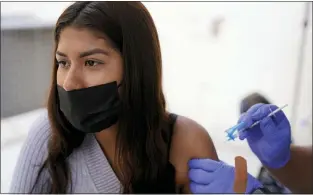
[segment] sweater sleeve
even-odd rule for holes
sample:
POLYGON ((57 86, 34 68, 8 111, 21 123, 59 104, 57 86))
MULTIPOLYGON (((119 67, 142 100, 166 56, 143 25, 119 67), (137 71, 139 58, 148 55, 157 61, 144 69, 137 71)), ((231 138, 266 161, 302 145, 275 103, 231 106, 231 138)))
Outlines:
POLYGON ((10 193, 49 193, 51 188, 51 184, 49 175, 47 170, 44 169, 38 178, 38 173, 40 169, 47 157, 48 152, 47 147, 48 141, 51 135, 50 131, 50 127, 48 119, 47 112, 46 112, 36 120, 33 124, 30 129, 26 140, 22 148, 16 165, 11 183, 10 189, 10 193))

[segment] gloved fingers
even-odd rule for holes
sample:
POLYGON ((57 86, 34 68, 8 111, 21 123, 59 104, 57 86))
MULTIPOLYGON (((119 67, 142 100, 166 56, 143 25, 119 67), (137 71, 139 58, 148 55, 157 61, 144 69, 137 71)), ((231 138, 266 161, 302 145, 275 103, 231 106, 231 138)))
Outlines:
POLYGON ((210 185, 205 185, 199 184, 192 182, 190 182, 190 189, 192 193, 197 194, 204 194, 213 193, 211 189, 210 190, 210 185))
POLYGON ((189 165, 189 169, 202 169, 206 171, 212 172, 216 170, 222 166, 222 163, 217 161, 206 158, 207 159, 193 159, 189 160, 188 165, 189 165))
MULTIPOLYGON (((288 120, 286 116, 282 110, 280 110, 271 117, 276 125, 277 125, 284 120, 288 120)), ((278 107, 274 105, 270 105, 272 106, 270 107, 272 111, 276 110, 277 108, 278 107)))
POLYGON ((262 137, 264 136, 263 132, 260 129, 260 128, 255 127, 246 131, 244 131, 244 133, 242 137, 242 139, 246 139, 248 140, 248 144, 249 143, 253 142, 252 143, 257 141, 262 137))
POLYGON ((273 134, 276 129, 277 129, 276 126, 271 117, 268 117, 264 119, 260 122, 260 127, 263 134, 264 135, 269 135, 273 134))
POLYGON ((261 107, 267 104, 259 103, 258 103, 250 107, 246 113, 251 114, 255 112, 261 107))
POLYGON ((266 104, 262 106, 261 107, 251 114, 252 120, 256 121, 261 120, 266 117, 272 112, 278 108, 277 106, 269 104, 266 104))
POLYGON ((206 185, 211 183, 214 179, 214 177, 216 177, 213 172, 209 172, 201 169, 190 169, 188 173, 188 176, 191 181, 196 183, 199 184, 206 185))
POLYGON ((242 140, 246 139, 247 138, 249 134, 248 135, 248 131, 240 131, 238 132, 239 134, 239 139, 242 140))
POLYGON ((238 125, 239 123, 243 123, 244 124, 240 126, 242 127, 238 130, 243 129, 250 127, 253 123, 253 121, 249 113, 245 113, 241 115, 238 121, 238 125))

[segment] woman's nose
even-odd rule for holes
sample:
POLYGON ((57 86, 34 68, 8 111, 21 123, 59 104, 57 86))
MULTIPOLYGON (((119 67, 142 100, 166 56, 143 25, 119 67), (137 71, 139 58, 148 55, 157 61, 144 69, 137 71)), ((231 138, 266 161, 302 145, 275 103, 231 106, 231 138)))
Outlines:
POLYGON ((67 73, 63 83, 63 87, 66 91, 70 91, 80 89, 84 87, 83 82, 81 78, 82 76, 79 70, 72 69, 67 72, 67 73))

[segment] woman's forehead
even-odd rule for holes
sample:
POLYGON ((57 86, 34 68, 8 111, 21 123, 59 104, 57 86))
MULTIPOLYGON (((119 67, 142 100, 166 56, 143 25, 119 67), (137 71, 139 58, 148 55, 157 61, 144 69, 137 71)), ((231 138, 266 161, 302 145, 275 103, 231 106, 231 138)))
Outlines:
POLYGON ((67 27, 60 34, 60 38, 58 44, 57 50, 62 52, 71 51, 75 50, 80 52, 83 50, 89 50, 95 48, 101 48, 106 49, 110 48, 108 43, 105 39, 95 35, 93 31, 86 29, 79 28, 67 27))

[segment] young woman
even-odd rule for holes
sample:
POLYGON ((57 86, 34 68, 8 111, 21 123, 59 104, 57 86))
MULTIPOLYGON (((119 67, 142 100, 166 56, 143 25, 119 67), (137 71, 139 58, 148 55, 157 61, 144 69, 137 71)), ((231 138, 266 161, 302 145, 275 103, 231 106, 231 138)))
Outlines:
POLYGON ((217 160, 217 155, 213 144, 206 130, 200 125, 188 118, 166 112, 166 104, 162 89, 162 68, 160 48, 157 32, 153 21, 147 9, 139 2, 76 2, 66 9, 57 22, 55 30, 55 57, 53 67, 53 74, 47 109, 47 114, 36 121, 31 130, 20 155, 13 178, 11 189, 11 193, 172 193, 190 193, 188 177, 188 161, 192 158, 209 158, 217 160))

